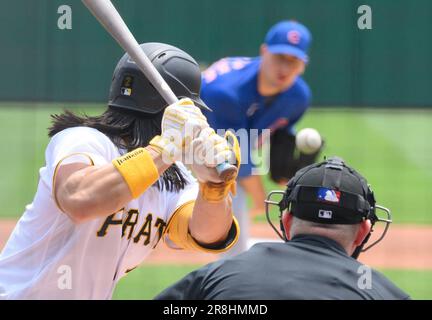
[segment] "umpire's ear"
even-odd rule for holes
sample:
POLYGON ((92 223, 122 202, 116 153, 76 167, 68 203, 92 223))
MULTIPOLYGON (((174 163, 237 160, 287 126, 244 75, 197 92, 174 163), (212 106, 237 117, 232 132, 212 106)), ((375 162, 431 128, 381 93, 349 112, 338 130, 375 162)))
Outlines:
POLYGON ((291 212, 284 212, 282 216, 282 222, 284 229, 285 235, 287 240, 290 240, 291 237, 290 232, 291 227, 293 218, 293 214, 292 216, 291 212))
POLYGON ((368 218, 367 220, 361 222, 358 229, 354 242, 354 247, 360 246, 363 242, 366 237, 371 231, 372 225, 371 226, 371 222, 368 218))

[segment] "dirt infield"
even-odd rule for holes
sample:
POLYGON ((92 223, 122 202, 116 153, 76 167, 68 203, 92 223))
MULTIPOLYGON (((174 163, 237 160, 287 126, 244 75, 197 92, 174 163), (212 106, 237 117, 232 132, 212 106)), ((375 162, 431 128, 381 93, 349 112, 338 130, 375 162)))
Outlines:
MULTIPOLYGON (((421 270, 428 269, 432 269, 432 226, 405 225, 392 225, 385 239, 378 245, 360 256, 361 261, 371 266, 381 268, 414 269, 421 270)), ((169 249, 162 242, 146 262, 146 264, 159 264, 163 263, 184 264, 204 264, 218 259, 217 255, 208 254, 169 249)), ((254 242, 261 241, 276 241, 277 237, 268 225, 264 223, 253 224, 251 232, 254 242)), ((17 220, 0 220, 0 248, 3 247, 17 220)), ((381 233, 382 229, 377 228, 373 235, 376 237, 381 233)))

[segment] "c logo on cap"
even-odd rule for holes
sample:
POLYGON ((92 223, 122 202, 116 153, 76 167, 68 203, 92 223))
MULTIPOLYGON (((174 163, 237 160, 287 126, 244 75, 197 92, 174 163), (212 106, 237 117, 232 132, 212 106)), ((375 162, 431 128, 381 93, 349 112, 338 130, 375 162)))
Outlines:
POLYGON ((300 40, 300 33, 296 30, 292 30, 287 33, 287 38, 289 42, 296 45, 299 44, 300 40))

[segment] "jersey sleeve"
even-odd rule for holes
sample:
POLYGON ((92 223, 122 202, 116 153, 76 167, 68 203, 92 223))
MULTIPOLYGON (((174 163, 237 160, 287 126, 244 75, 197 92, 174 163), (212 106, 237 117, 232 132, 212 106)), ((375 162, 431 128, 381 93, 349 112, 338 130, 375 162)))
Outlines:
POLYGON ((295 113, 290 117, 288 127, 287 125, 287 130, 290 134, 295 135, 295 131, 294 127, 297 122, 299 121, 310 106, 312 97, 311 91, 309 87, 306 83, 306 82, 302 80, 300 81, 299 82, 299 91, 300 93, 296 103, 295 113))
POLYGON ((60 165, 74 163, 83 163, 91 165, 102 165, 110 162, 115 156, 112 143, 110 141, 105 135, 95 129, 80 127, 75 127, 64 130, 60 132, 53 137, 48 145, 46 152, 46 168, 49 179, 53 182, 56 172, 60 165))
MULTIPOLYGON (((201 89, 200 96, 203 100, 213 111, 203 111, 203 112, 207 119, 210 126, 214 129, 232 129, 236 130, 247 127, 247 116, 240 111, 241 109, 237 93, 227 84, 224 78, 222 78, 210 83, 203 82, 201 89)), ((226 75, 227 78, 230 75, 226 75)))
POLYGON ((238 178, 242 178, 250 176, 252 174, 252 170, 256 167, 255 166, 252 161, 251 153, 249 151, 246 155, 246 160, 248 161, 243 160, 244 158, 242 153, 242 161, 238 174, 238 178))
POLYGON ((214 111, 205 111, 203 112, 207 119, 210 126, 214 129, 232 129, 237 130, 241 128, 245 128, 247 125, 247 120, 246 115, 239 113, 240 108, 239 104, 234 94, 232 93, 221 90, 214 86, 210 85, 208 89, 204 88, 201 95, 203 101, 214 111))
POLYGON ((291 118, 289 123, 286 128, 287 132, 292 135, 296 135, 295 124, 299 121, 306 111, 307 107, 302 106, 302 107, 298 109, 297 113, 291 118))

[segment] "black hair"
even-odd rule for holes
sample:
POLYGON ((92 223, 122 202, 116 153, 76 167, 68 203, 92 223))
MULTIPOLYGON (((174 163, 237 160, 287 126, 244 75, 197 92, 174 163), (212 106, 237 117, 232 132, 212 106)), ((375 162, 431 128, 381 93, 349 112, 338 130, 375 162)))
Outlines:
MULTIPOLYGON (((81 126, 93 128, 105 134, 114 144, 117 148, 127 150, 128 152, 140 147, 144 147, 148 145, 151 139, 155 136, 161 134, 161 123, 163 111, 153 115, 124 110, 120 110, 113 107, 109 107, 106 111, 98 116, 78 115, 66 109, 62 114, 58 115, 57 114, 51 115, 52 121, 52 125, 48 128, 49 132, 49 137, 53 137, 57 133, 68 128, 81 126)), ((159 189, 164 187, 171 191, 178 191, 186 187, 187 181, 177 165, 173 164, 164 172, 161 178, 156 184, 159 189)))

